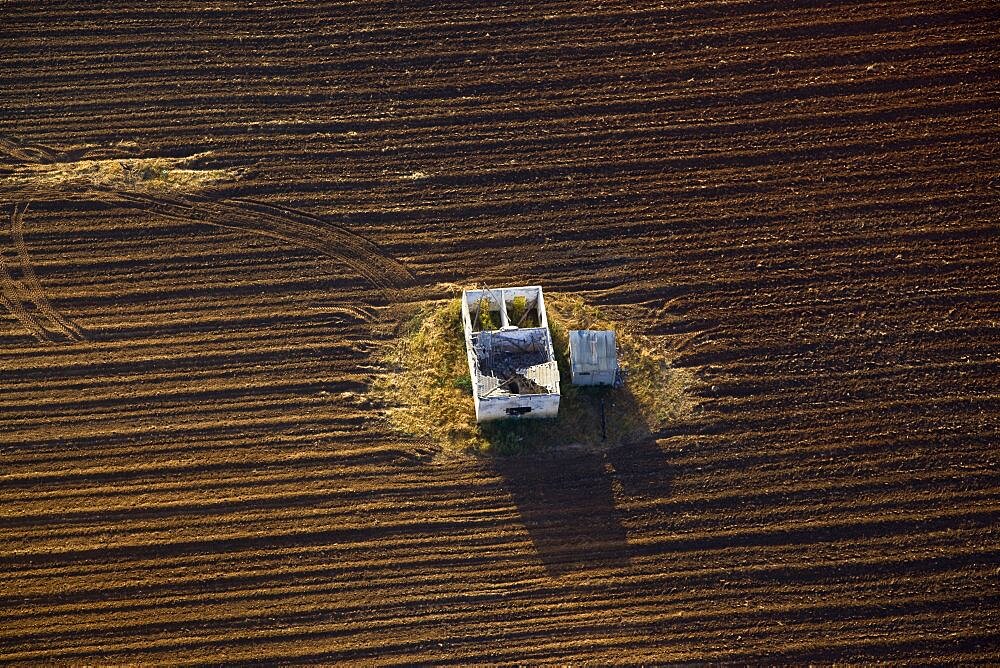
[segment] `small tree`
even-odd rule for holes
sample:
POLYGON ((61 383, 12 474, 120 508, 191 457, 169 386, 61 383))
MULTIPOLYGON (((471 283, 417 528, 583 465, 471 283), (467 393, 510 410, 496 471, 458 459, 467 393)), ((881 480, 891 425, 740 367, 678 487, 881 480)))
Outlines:
POLYGON ((508 314, 510 323, 516 326, 520 326, 527 309, 527 299, 523 296, 517 296, 512 299, 508 314))
POLYGON ((497 325, 494 323, 492 313, 490 309, 490 300, 484 297, 479 300, 479 318, 480 330, 487 331, 497 329, 497 325))

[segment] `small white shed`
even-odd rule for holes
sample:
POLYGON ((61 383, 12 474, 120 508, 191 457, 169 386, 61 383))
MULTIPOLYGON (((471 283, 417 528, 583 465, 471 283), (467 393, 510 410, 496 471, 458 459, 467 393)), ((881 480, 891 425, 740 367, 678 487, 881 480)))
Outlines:
POLYGON ((569 351, 571 367, 571 382, 575 385, 616 385, 619 372, 615 331, 581 330, 569 330, 569 351))

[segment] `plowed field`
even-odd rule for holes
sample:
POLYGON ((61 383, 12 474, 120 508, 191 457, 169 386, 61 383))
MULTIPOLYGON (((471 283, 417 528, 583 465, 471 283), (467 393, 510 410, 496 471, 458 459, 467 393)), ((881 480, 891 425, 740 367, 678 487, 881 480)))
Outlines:
POLYGON ((14 663, 353 662, 611 662, 995 661, 1000 654, 1000 357, 1000 39, 1000 11, 990 2, 786 3, 699 0, 673 3, 347 3, 147 3, 0 2, 0 659, 14 663), (691 415, 633 446, 594 452, 555 447, 543 457, 442 457, 436 444, 397 435, 365 394, 408 304, 449 296, 444 285, 540 284, 623 314, 637 333, 656 337, 695 378, 691 415))

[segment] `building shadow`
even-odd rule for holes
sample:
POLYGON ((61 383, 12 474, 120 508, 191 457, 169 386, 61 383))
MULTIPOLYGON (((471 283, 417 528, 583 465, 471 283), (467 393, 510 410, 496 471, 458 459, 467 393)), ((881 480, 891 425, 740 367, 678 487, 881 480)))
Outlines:
POLYGON ((628 385, 619 388, 575 387, 566 396, 557 421, 526 420, 495 423, 483 431, 494 446, 493 468, 501 475, 541 561, 550 575, 557 576, 588 569, 626 566, 632 557, 622 513, 631 514, 629 507, 636 502, 667 498, 671 492, 671 468, 628 385), (570 434, 577 436, 592 435, 586 443, 574 445, 556 444, 570 434), (511 442, 520 449, 513 454, 503 448, 511 442))
POLYGON ((620 486, 620 492, 624 501, 629 502, 638 500, 649 501, 670 498, 672 490, 673 471, 666 455, 651 433, 648 437, 636 442, 614 447, 607 452, 607 459, 613 471, 613 476, 620 486))
POLYGON ((502 476, 543 565, 551 576, 555 577, 590 569, 626 566, 629 561, 629 548, 625 529, 616 508, 610 468, 604 453, 584 450, 564 450, 555 452, 495 458, 494 467, 502 476))

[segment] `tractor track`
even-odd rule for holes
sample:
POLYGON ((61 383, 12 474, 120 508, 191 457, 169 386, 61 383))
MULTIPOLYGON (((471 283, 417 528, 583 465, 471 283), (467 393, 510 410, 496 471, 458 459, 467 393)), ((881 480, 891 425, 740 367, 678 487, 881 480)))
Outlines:
MULTIPOLYGON (((250 200, 218 201, 209 197, 192 194, 175 198, 122 190, 87 190, 67 193, 42 190, 22 191, 11 195, 49 201, 67 199, 128 206, 171 220, 250 232, 287 242, 339 260, 355 270, 392 299, 397 289, 414 286, 414 276, 402 264, 382 253, 375 244, 317 217, 293 209, 250 200)), ((10 231, 23 277, 21 282, 12 278, 4 260, 0 256, 0 284, 3 288, 3 306, 37 338, 47 341, 60 338, 71 341, 85 340, 86 336, 80 327, 53 308, 43 290, 29 258, 24 238, 24 217, 29 203, 15 203, 11 216, 10 231), (22 293, 33 303, 40 316, 29 313, 22 304, 22 293)), ((71 160, 70 154, 61 154, 40 145, 20 143, 0 137, 0 149, 23 162, 40 164, 71 160)), ((75 155, 86 159, 117 153, 113 150, 81 149, 75 155)))
POLYGON ((85 333, 77 324, 64 316, 52 306, 43 289, 31 262, 24 239, 24 216, 28 209, 28 204, 15 205, 11 215, 11 234, 16 251, 22 274, 22 279, 26 294, 43 318, 47 320, 51 329, 56 329, 68 340, 82 340, 86 338, 85 333))

